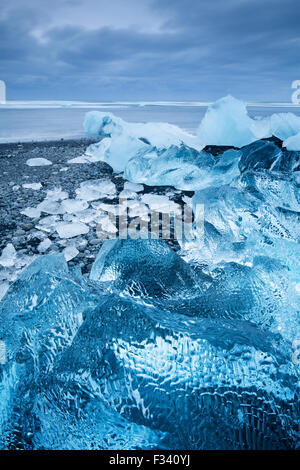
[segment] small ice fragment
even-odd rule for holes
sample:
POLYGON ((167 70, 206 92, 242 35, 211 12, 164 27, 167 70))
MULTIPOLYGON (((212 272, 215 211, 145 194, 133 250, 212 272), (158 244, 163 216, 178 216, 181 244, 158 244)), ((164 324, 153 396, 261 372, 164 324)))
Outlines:
POLYGON ((107 196, 108 195, 112 195, 116 194, 116 188, 114 183, 108 179, 98 179, 96 180, 91 180, 85 181, 80 184, 80 188, 76 189, 77 198, 87 201, 91 201, 99 199, 107 196))
POLYGON ((3 250, 0 259, 0 264, 4 267, 10 267, 14 266, 16 258, 17 253, 14 247, 10 242, 3 250))
POLYGON ((66 211, 63 207, 61 203, 57 201, 49 199, 46 198, 45 200, 40 203, 37 207, 38 210, 48 214, 54 214, 52 215, 60 214, 64 214, 66 211))
POLYGON ((48 238, 45 239, 39 244, 37 248, 40 253, 45 253, 51 245, 52 243, 50 239, 48 238))
POLYGON ((26 164, 29 166, 45 166, 52 165, 52 162, 44 158, 31 158, 26 161, 26 164))
POLYGON ((148 215, 149 211, 148 207, 144 204, 138 201, 128 201, 129 212, 129 216, 132 218, 139 217, 143 220, 147 221, 149 220, 149 216, 148 215))
POLYGON ((63 251, 64 256, 67 262, 71 260, 77 256, 79 252, 75 246, 67 246, 63 251))
POLYGON ((117 216, 118 215, 125 215, 127 211, 126 204, 119 204, 117 205, 102 203, 98 204, 93 204, 93 207, 98 210, 102 210, 103 211, 108 212, 117 216))
POLYGON ((124 184, 124 190, 127 190, 135 192, 140 192, 144 190, 144 186, 141 184, 140 184, 129 182, 126 181, 124 184))
POLYGON ((20 212, 22 213, 21 214, 28 216, 26 217, 35 218, 39 218, 41 214, 41 210, 39 208, 29 207, 20 212))
POLYGON ((56 223, 57 223, 58 217, 57 215, 52 215, 54 216, 48 216, 43 218, 39 220, 38 224, 36 227, 37 229, 42 230, 49 233, 54 231, 56 223))
POLYGON ((70 238, 75 237, 82 234, 86 234, 90 231, 88 226, 84 224, 79 222, 75 223, 67 223, 61 222, 56 225, 56 230, 60 238, 70 238))
POLYGON ((76 212, 76 218, 81 222, 86 223, 90 223, 97 220, 99 217, 99 213, 97 210, 93 209, 87 209, 82 211, 76 212))
POLYGON ((63 208, 65 212, 72 213, 74 213, 73 214, 77 212, 82 211, 88 208, 88 204, 86 201, 77 199, 65 199, 62 203, 62 208, 63 208))
POLYGON ((41 183, 27 183, 22 185, 23 187, 23 188, 27 189, 38 190, 42 188, 42 187, 41 183))
POLYGON ((106 232, 115 233, 118 231, 116 227, 110 219, 109 215, 104 215, 100 220, 97 228, 97 232, 98 232, 100 228, 104 231, 106 232))
POLYGON ((127 189, 125 189, 120 192, 119 197, 121 199, 133 199, 137 198, 137 193, 127 189))
POLYGON ((173 201, 169 200, 169 198, 163 195, 144 194, 141 198, 142 202, 146 204, 150 207, 151 210, 163 213, 168 213, 172 212, 177 213, 181 213, 181 208, 178 204, 173 201))
POLYGON ((68 160, 68 163, 75 164, 79 164, 90 163, 90 162, 87 157, 83 155, 83 156, 76 157, 72 159, 68 160))
POLYGON ((48 190, 47 192, 46 199, 50 199, 54 201, 61 201, 68 198, 68 194, 65 190, 64 192, 61 187, 57 187, 52 190, 48 190))

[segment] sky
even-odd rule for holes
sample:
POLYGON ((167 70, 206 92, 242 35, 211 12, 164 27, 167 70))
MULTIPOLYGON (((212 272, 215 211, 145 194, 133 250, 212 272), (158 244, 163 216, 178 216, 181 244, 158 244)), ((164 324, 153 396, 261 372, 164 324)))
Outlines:
POLYGON ((245 101, 278 102, 291 102, 291 85, 294 80, 300 80, 299 54, 300 50, 300 0, 11 0, 0 5, 0 78, 6 82, 8 100, 55 100, 125 101, 162 100, 213 101, 229 93, 245 101))

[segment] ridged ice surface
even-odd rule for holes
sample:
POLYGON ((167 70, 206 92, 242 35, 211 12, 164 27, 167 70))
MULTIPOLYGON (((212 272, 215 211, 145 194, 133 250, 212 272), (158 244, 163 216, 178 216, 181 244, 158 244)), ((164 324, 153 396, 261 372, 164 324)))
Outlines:
POLYGON ((5 346, 6 360, 0 363, 0 449, 299 449, 299 358, 300 266, 299 227, 300 201, 299 152, 286 152, 275 142, 257 141, 239 150, 233 174, 231 164, 217 169, 212 165, 213 178, 193 195, 194 210, 197 204, 205 205, 203 233, 195 219, 193 240, 180 240, 181 250, 178 254, 164 240, 109 240, 103 244, 93 265, 89 279, 83 277, 79 271, 70 271, 63 256, 40 256, 24 271, 8 291, 0 304, 0 339, 5 346))

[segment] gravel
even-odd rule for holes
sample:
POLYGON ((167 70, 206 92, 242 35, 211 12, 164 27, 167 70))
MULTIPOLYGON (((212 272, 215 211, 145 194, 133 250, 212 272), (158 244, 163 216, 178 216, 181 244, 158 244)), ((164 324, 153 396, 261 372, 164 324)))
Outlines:
MULTIPOLYGON (((39 218, 38 210, 34 219, 21 213, 27 208, 34 208, 46 199, 47 191, 55 191, 58 187, 68 194, 69 199, 74 199, 82 182, 106 178, 115 184, 118 195, 123 190, 125 181, 120 175, 114 174, 110 166, 103 162, 75 164, 68 163, 69 160, 83 155, 87 146, 96 141, 91 139, 80 140, 64 140, 49 142, 37 142, 17 144, 0 144, 0 173, 2 177, 0 183, 0 255, 7 244, 12 244, 17 251, 19 259, 18 266, 2 268, 0 275, 4 282, 12 282, 20 270, 42 252, 49 253, 65 252, 70 259, 68 263, 71 267, 75 265, 82 267, 83 273, 88 273, 92 263, 103 242, 97 237, 96 224, 91 224, 89 232, 67 240, 60 240, 58 233, 41 230, 39 223, 40 219, 50 215, 43 212, 39 218), (42 166, 28 166, 27 162, 33 159, 46 159, 53 164, 42 166), (45 239, 49 240, 43 244, 45 239), (73 247, 66 250, 69 246, 73 247)), ((182 205, 184 196, 190 196, 194 193, 177 191, 170 187, 150 187, 144 186, 144 190, 139 193, 139 197, 146 193, 163 195, 168 194, 172 201, 182 205)), ((103 197, 99 202, 107 204, 118 204, 118 199, 116 195, 109 198, 103 197)), ((141 191, 141 185, 126 184, 126 189, 141 191)), ((171 245, 176 248, 176 242, 172 241, 171 245)), ((62 223, 64 216, 59 216, 62 223)))

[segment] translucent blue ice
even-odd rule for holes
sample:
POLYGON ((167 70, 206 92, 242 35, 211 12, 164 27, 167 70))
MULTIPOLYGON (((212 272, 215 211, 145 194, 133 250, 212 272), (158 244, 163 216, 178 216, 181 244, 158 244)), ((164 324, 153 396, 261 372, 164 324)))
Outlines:
MULTIPOLYGON (((298 300, 285 290, 291 280, 298 282, 297 274, 285 279, 285 267, 271 258, 272 250, 263 257, 257 257, 251 266, 230 262, 211 270, 196 268, 187 263, 161 240, 118 240, 105 242, 93 266, 89 282, 85 281, 79 272, 70 272, 61 256, 42 256, 28 267, 7 293, 1 305, 1 339, 7 343, 7 362, 1 366, 0 401, 1 449, 22 449, 261 449, 296 448, 299 437, 298 421, 299 407, 297 383, 299 366, 291 360, 293 351, 287 313, 294 328, 298 300), (183 308, 190 302, 191 309, 183 308)), ((281 254, 285 259, 286 253, 282 247, 281 254)))

